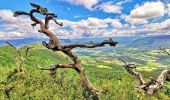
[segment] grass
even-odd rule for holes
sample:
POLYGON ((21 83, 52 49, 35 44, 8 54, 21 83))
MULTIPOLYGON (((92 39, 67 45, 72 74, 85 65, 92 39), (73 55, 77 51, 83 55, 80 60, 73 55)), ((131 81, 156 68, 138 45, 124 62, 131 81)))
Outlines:
MULTIPOLYGON (((6 100, 10 99, 15 100, 23 100, 27 99, 36 100, 43 100, 41 99, 49 100, 53 99, 54 100, 84 100, 87 96, 87 92, 83 88, 81 84, 80 77, 74 70, 70 69, 58 69, 55 71, 46 71, 38 70, 35 66, 35 64, 39 64, 47 67, 52 64, 71 63, 67 56, 60 52, 53 52, 49 50, 38 44, 31 45, 35 48, 30 49, 29 58, 26 62, 23 67, 24 68, 24 72, 14 74, 11 78, 7 77, 17 68, 15 60, 15 50, 8 46, 0 47, 0 59, 1 57, 0 64, 0 100, 6 100)), ((100 59, 98 60, 89 56, 81 56, 83 66, 85 68, 90 81, 100 92, 100 96, 101 100, 159 100, 166 100, 170 99, 170 84, 168 81, 166 84, 160 91, 152 96, 146 95, 143 91, 134 89, 134 88, 137 83, 134 79, 134 77, 130 76, 120 65, 122 64, 116 60, 106 60, 104 61, 100 59)), ((142 72, 147 80, 150 76, 155 76, 159 74, 161 70, 148 71, 146 70, 140 70, 141 74, 142 72)), ((148 63, 152 65, 154 63, 148 63)))

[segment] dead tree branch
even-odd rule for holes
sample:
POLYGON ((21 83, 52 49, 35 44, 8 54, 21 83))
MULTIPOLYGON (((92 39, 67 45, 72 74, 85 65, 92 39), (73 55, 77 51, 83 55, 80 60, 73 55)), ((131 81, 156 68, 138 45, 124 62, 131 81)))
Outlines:
POLYGON ((61 26, 63 25, 63 24, 56 21, 55 19, 57 16, 57 15, 53 13, 49 13, 47 9, 35 4, 30 3, 33 8, 30 12, 18 11, 17 10, 14 14, 14 16, 25 15, 29 16, 34 23, 30 25, 35 26, 38 24, 40 25, 40 27, 39 32, 45 34, 48 38, 49 36, 49 42, 47 43, 43 41, 42 43, 45 47, 54 51, 61 51, 67 55, 73 62, 73 64, 65 64, 53 65, 49 67, 51 68, 44 68, 38 67, 39 69, 46 70, 55 70, 58 68, 71 68, 75 70, 80 74, 83 87, 87 90, 90 95, 92 95, 93 99, 98 100, 99 98, 98 92, 91 84, 88 79, 84 69, 81 64, 81 61, 76 54, 74 54, 71 50, 77 47, 83 48, 93 48, 98 47, 105 46, 105 44, 109 44, 111 46, 116 46, 117 43, 119 43, 112 40, 113 39, 106 40, 100 43, 93 43, 79 44, 81 43, 76 44, 64 45, 60 44, 59 38, 55 36, 49 29, 49 21, 53 21, 57 24, 61 26), (41 20, 34 16, 34 13, 38 13, 44 15, 45 17, 45 23, 41 20))
POLYGON ((90 42, 85 44, 79 43, 71 44, 63 46, 63 49, 70 49, 70 50, 78 47, 83 48, 92 48, 105 46, 105 44, 107 44, 111 46, 116 46, 117 43, 119 43, 114 41, 110 38, 107 40, 102 41, 104 42, 98 43, 94 43, 90 42))
POLYGON ((15 49, 17 49, 15 46, 8 42, 6 42, 7 44, 15 49))
POLYGON ((29 52, 32 47, 26 47, 25 57, 28 57, 28 54, 29 52))
POLYGON ((15 59, 17 64, 18 63, 17 67, 18 65, 18 72, 22 72, 23 70, 23 65, 25 62, 27 60, 29 51, 32 47, 25 46, 25 50, 24 48, 25 52, 25 54, 23 55, 20 50, 15 47, 15 46, 8 42, 6 42, 10 47, 14 48, 17 54, 16 56, 15 54, 15 59))
POLYGON ((163 49, 161 46, 160 49, 161 53, 162 53, 166 54, 170 56, 170 50, 163 49))
POLYGON ((135 71, 135 68, 138 66, 134 64, 126 64, 128 63, 121 59, 118 59, 124 63, 124 66, 123 66, 127 72, 131 74, 133 77, 134 75, 137 80, 138 78, 138 80, 140 84, 140 85, 145 84, 145 82, 141 74, 140 73, 135 71))
POLYGON ((39 69, 44 70, 52 70, 50 71, 55 70, 57 70, 59 68, 74 68, 75 65, 73 64, 59 64, 57 65, 51 65, 51 66, 47 68, 41 67, 39 65, 35 66, 39 69))
POLYGON ((123 61, 125 60, 119 59, 121 61, 125 64, 123 65, 126 71, 133 76, 139 81, 140 85, 139 87, 138 85, 138 88, 143 90, 146 93, 150 95, 152 95, 158 91, 159 89, 163 87, 166 81, 168 81, 168 77, 170 76, 170 69, 166 70, 163 70, 159 76, 155 78, 150 79, 148 82, 145 82, 142 75, 138 72, 136 70, 136 65, 134 64, 127 64, 127 62, 123 61))

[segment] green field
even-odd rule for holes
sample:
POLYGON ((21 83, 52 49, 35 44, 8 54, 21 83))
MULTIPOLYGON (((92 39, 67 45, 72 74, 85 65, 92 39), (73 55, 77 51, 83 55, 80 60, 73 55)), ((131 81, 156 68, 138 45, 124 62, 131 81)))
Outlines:
MULTIPOLYGON (((4 46, 0 47, 0 100, 52 100, 84 100, 87 96, 87 92, 83 88, 80 81, 80 78, 76 71, 69 69, 58 69, 55 71, 43 71, 36 68, 35 65, 37 64, 48 67, 49 65, 56 64, 70 63, 71 62, 66 55, 60 52, 53 52, 49 50, 38 44, 29 45, 34 48, 32 48, 29 53, 29 57, 23 66, 24 71, 19 73, 19 72, 14 74, 14 70, 18 68, 20 61, 17 54, 15 49, 9 46, 4 46)), ((148 79, 152 76, 158 75, 162 70, 170 67, 170 57, 164 54, 157 53, 157 50, 144 50, 133 48, 124 48, 114 49, 108 48, 108 50, 105 48, 97 48, 95 49, 78 49, 74 50, 79 54, 82 61, 83 66, 86 70, 86 72, 90 81, 99 91, 101 100, 163 100, 170 100, 170 82, 167 82, 164 87, 152 96, 147 95, 142 91, 134 88, 139 84, 134 78, 126 72, 122 66, 122 63, 117 59, 120 58, 124 59, 127 61, 132 63, 136 63, 141 66, 136 69, 143 74, 146 79, 148 79)), ((24 55, 24 48, 20 48, 20 50, 24 55)))

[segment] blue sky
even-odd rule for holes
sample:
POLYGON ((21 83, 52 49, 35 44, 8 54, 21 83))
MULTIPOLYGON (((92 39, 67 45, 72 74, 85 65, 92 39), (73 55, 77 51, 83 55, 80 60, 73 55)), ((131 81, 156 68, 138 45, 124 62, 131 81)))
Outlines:
MULTIPOLYGON (((170 0, 9 0, 11 1, 6 0, 2 0, 0 4, 0 24, 1 22, 0 29, 0 38, 3 39, 26 38, 40 38, 45 36, 37 32, 38 28, 37 26, 34 30, 30 25, 32 23, 28 17, 21 16, 23 17, 14 18, 12 15, 14 11, 19 10, 28 11, 32 9, 29 3, 32 2, 48 8, 49 11, 58 14, 58 21, 62 22, 65 25, 62 27, 60 27, 51 22, 51 31, 55 34, 60 38, 72 38, 95 37, 103 37, 122 36, 145 35, 153 35, 170 34, 169 30, 170 26, 170 22, 169 18, 170 12, 170 0)), ((42 19, 43 21, 43 16, 38 15, 42 19)))

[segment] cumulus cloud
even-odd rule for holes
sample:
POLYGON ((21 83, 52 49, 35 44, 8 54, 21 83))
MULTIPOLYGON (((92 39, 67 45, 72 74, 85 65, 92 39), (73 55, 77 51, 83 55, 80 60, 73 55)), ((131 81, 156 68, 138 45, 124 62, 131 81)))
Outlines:
POLYGON ((167 4, 166 11, 167 14, 170 15, 170 4, 167 4))
POLYGON ((114 19, 112 19, 112 23, 110 24, 114 27, 112 28, 123 28, 124 27, 122 23, 118 20, 114 19))
POLYGON ((129 15, 125 15, 123 14, 119 17, 124 20, 131 25, 140 25, 148 23, 149 22, 145 19, 141 18, 133 18, 129 15))
POLYGON ((158 17, 163 16, 165 12, 164 5, 164 3, 157 1, 159 2, 147 2, 140 6, 136 6, 135 9, 132 10, 130 14, 131 17, 134 18, 141 18, 146 19, 158 17))
MULTIPOLYGON (((89 37, 104 37, 121 36, 125 36, 142 35, 150 35, 165 34, 169 34, 170 32, 168 32, 164 30, 157 30, 150 28, 146 27, 147 24, 145 24, 139 27, 134 25, 130 25, 130 27, 128 24, 120 25, 119 26, 120 23, 118 19, 113 19, 109 18, 105 19, 91 18, 89 18, 86 20, 76 22, 72 22, 67 20, 65 20, 65 27, 70 27, 73 29, 69 31, 67 31, 67 35, 70 37, 74 38, 89 37), (94 21, 96 23, 100 22, 99 23, 99 24, 86 24, 94 21), (113 28, 109 29, 108 30, 109 25, 109 23, 112 27, 113 28), (80 28, 79 23, 81 23, 83 27, 81 27, 80 28), (116 24, 118 28, 114 28, 113 26, 116 26, 116 24), (116 23, 116 22, 119 23, 118 26, 116 23), (112 23, 114 23, 114 25, 112 26, 112 23), (104 25, 103 26, 99 25, 100 24, 104 25), (72 23, 73 24, 68 24, 68 23, 72 23), (92 25, 93 26, 88 26, 88 25, 92 25), (120 28, 121 28, 122 29, 118 29, 120 28)), ((65 37, 62 33, 63 37, 65 37)), ((167 25, 166 23, 165 25, 167 25)))
POLYGON ((13 17, 13 12, 10 10, 0 10, 0 23, 3 23, 0 26, 0 38, 3 39, 9 39, 20 38, 35 37, 42 37, 42 35, 35 34, 39 32, 36 31, 38 30, 37 27, 33 30, 32 25, 31 27, 32 21, 28 18, 26 17, 13 17), (22 19, 24 18, 24 20, 22 19))
MULTIPOLYGON (((57 21, 62 22, 63 22, 64 26, 62 27, 57 26, 54 22, 50 21, 50 30, 56 35, 60 38, 72 38, 93 37, 103 37, 122 36, 128 36, 146 34, 170 34, 170 32, 166 31, 170 28, 170 19, 168 19, 160 23, 151 23, 150 25, 148 19, 156 17, 156 14, 154 17, 149 15, 151 17, 144 17, 144 15, 140 15, 143 17, 136 16, 136 17, 132 14, 130 12, 130 15, 122 15, 121 17, 122 19, 117 19, 109 18, 101 19, 93 17, 91 17, 77 21, 72 21, 64 19, 60 20, 57 21), (121 24, 123 18, 127 23, 121 24)), ((48 38, 43 34, 38 32, 39 27, 35 27, 34 30, 30 24, 33 22, 29 19, 31 18, 20 16, 22 17, 13 17, 13 12, 10 10, 0 10, 1 15, 0 16, 0 38, 3 39, 25 38, 48 38)), ((137 6, 134 10, 139 7, 141 6, 137 6)))
POLYGON ((168 4, 168 12, 170 16, 170 4, 168 4))
MULTIPOLYGON (((102 19, 90 17, 87 19, 85 19, 75 22, 67 20, 61 20, 65 25, 65 27, 69 27, 72 29, 70 30, 63 30, 68 33, 67 34, 68 36, 73 35, 76 37, 90 37, 109 36, 129 36, 133 35, 150 34, 169 34, 170 32, 165 31, 169 28, 170 28, 170 20, 166 20, 160 23, 156 23, 148 24, 150 23, 150 19, 154 19, 155 20, 160 17, 165 15, 166 11, 165 4, 159 1, 155 2, 145 2, 144 4, 140 5, 136 5, 136 7, 131 11, 129 15, 124 15, 122 14, 120 18, 126 22, 128 23, 122 24, 119 19, 114 19, 110 18, 102 19)), ((94 10, 102 10, 103 12, 110 13, 121 13, 122 7, 120 6, 124 3, 122 2, 115 3, 111 2, 107 2, 99 4, 97 3, 90 7, 94 10)), ((126 2, 130 2, 130 0, 126 0, 126 2)), ((170 6, 169 4, 168 7, 170 6)))
POLYGON ((166 20, 160 23, 152 23, 146 26, 148 27, 148 28, 156 30, 163 30, 170 29, 170 19, 166 19, 166 20))
POLYGON ((60 0, 58 1, 67 2, 74 5, 80 6, 84 6, 86 9, 91 10, 101 10, 106 13, 121 13, 122 8, 121 5, 122 4, 125 2, 129 2, 129 0, 123 1, 115 4, 112 2, 107 2, 100 4, 99 3, 100 0, 60 0))
POLYGON ((0 14, 1 12, 0 17, 1 22, 2 20, 8 22, 16 22, 17 18, 13 17, 13 12, 11 10, 3 9, 5 10, 0 10, 0 14))
POLYGON ((123 19, 127 22, 132 25, 139 25, 148 23, 148 21, 146 19, 142 18, 132 18, 131 16, 125 15, 124 15, 123 19))
POLYGON ((107 19, 102 19, 90 17, 88 19, 82 20, 76 22, 67 20, 58 20, 62 22, 63 22, 64 25, 63 28, 67 27, 71 28, 70 30, 58 29, 57 29, 54 31, 58 33, 56 34, 60 34, 58 35, 57 36, 65 38, 74 38, 91 37, 95 37, 110 36, 114 36, 113 34, 116 32, 107 32, 109 31, 108 28, 110 27, 115 30, 123 27, 122 23, 117 19, 105 18, 107 19))
POLYGON ((159 1, 157 2, 146 2, 142 5, 136 5, 136 6, 132 11, 131 9, 130 15, 123 15, 123 19, 127 22, 132 25, 139 25, 148 23, 148 20, 153 18, 157 18, 161 16, 165 16, 164 15, 166 11, 165 10, 165 4, 159 1))
MULTIPOLYGON (((108 18, 104 19, 95 18, 93 17, 89 17, 88 19, 84 19, 79 21, 59 20, 57 21, 62 22, 63 22, 64 26, 62 27, 57 26, 54 22, 51 21, 50 24, 50 30, 60 38, 74 38, 89 37, 93 37, 106 36, 106 34, 110 33, 106 31, 109 27, 116 29, 122 28, 123 26, 121 22, 117 19, 108 18)), ((31 18, 20 16, 22 17, 13 17, 13 12, 10 10, 0 10, 1 15, 0 16, 0 22, 4 24, 2 24, 0 25, 0 29, 3 29, 1 30, 0 31, 0 37, 1 39, 5 39, 24 38, 43 38, 47 37, 43 34, 37 32, 39 31, 36 31, 40 28, 38 26, 33 29, 31 25, 30 24, 34 23, 29 19, 31 18), (24 17, 24 21, 23 19, 24 17)))
POLYGON ((95 9, 100 10, 104 11, 102 12, 111 13, 121 13, 122 8, 119 4, 115 4, 112 2, 107 2, 105 3, 104 3, 95 7, 95 9))
POLYGON ((71 27, 73 29, 89 29, 98 28, 96 29, 108 28, 109 26, 109 24, 111 24, 113 28, 122 28, 123 26, 121 22, 117 19, 105 18, 107 19, 102 19, 91 17, 87 18, 89 19, 83 20, 82 20, 75 22, 67 20, 59 20, 62 21, 65 25, 63 26, 67 27, 71 27))
POLYGON ((58 0, 61 1, 70 3, 74 5, 81 6, 79 5, 83 6, 88 9, 91 10, 93 6, 97 4, 99 1, 100 0, 58 0))

